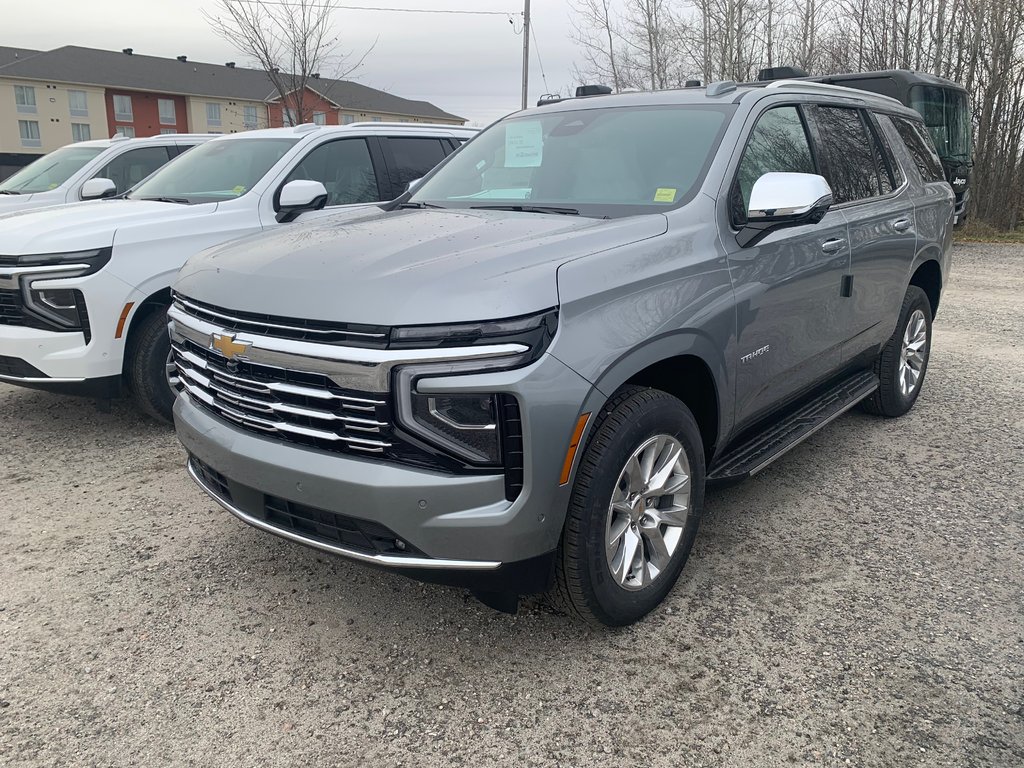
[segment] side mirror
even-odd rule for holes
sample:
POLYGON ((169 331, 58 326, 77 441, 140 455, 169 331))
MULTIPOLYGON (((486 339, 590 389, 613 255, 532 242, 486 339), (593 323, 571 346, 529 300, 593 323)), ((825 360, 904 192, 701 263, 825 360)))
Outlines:
POLYGON ((278 208, 276 219, 280 224, 292 221, 304 212, 323 209, 327 203, 328 193, 325 187, 321 182, 312 180, 294 180, 284 185, 280 192, 278 208))
POLYGON ((758 178, 751 191, 746 224, 735 237, 742 248, 754 245, 770 233, 784 228, 819 223, 834 202, 831 189, 824 177, 814 174, 770 172, 758 178))
POLYGON ((98 177, 87 180, 82 186, 80 192, 80 200, 89 200, 100 199, 114 196, 117 192, 115 182, 107 178, 98 177))

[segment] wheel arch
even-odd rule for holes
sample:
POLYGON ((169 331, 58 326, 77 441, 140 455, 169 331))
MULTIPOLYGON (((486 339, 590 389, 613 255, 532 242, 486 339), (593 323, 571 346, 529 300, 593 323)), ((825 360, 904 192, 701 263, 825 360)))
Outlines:
POLYGON ((942 287, 942 270, 939 261, 933 258, 929 258, 917 264, 908 284, 922 289, 928 297, 933 318, 937 313, 941 297, 942 287))
POLYGON ((623 385, 646 386, 664 391, 680 399, 692 412, 700 430, 708 464, 732 426, 732 413, 726 409, 728 376, 722 351, 717 349, 711 339, 701 334, 672 334, 660 337, 632 351, 612 365, 598 380, 596 387, 603 397, 600 407, 623 385))
POLYGON ((125 352, 122 362, 122 375, 127 373, 133 343, 144 320, 155 312, 163 310, 170 306, 172 302, 171 293, 171 288, 167 286, 152 293, 133 307, 131 312, 127 331, 124 333, 125 345, 125 352))

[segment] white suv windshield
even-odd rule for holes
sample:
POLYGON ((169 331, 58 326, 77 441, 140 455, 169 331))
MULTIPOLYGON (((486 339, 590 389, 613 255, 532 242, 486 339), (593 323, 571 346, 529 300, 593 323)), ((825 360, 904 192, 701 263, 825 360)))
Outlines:
POLYGON ((614 217, 661 210, 679 205, 690 199, 702 181, 733 107, 675 105, 648 107, 607 107, 545 113, 541 110, 503 120, 477 136, 418 188, 409 202, 460 208, 503 208, 614 217))
POLYGON ((154 199, 185 203, 211 202, 236 198, 246 194, 295 144, 298 139, 286 138, 247 139, 212 141, 190 150, 165 166, 131 190, 126 197, 133 199, 154 199))
POLYGON ((29 194, 47 191, 59 187, 91 160, 104 151, 104 147, 83 147, 67 146, 41 157, 0 183, 0 193, 13 194, 29 194))

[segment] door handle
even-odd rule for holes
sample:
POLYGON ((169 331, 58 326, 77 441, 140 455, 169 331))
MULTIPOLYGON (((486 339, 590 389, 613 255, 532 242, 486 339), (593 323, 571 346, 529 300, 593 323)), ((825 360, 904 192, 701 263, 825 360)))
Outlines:
POLYGON ((836 253, 842 250, 846 245, 848 241, 844 238, 833 238, 824 241, 821 245, 821 250, 825 253, 836 253))
POLYGON ((892 228, 898 232, 904 232, 910 229, 912 225, 912 221, 908 218, 902 218, 892 222, 892 228))

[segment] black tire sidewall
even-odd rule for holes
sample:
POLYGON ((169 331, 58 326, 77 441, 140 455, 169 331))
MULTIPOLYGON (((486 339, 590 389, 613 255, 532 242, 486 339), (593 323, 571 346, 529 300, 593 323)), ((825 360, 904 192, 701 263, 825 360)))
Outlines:
POLYGON ((884 399, 888 401, 889 410, 900 415, 909 411, 914 405, 923 389, 930 361, 930 354, 932 339, 932 317, 930 303, 924 291, 912 285, 908 290, 896 331, 890 343, 891 349, 882 364, 890 366, 886 380, 887 391, 882 393, 884 399), (915 389, 908 395, 904 395, 899 386, 899 369, 903 340, 911 317, 916 310, 922 311, 926 325, 926 341, 923 367, 915 389))
POLYGON ((170 339, 167 331, 166 308, 161 307, 151 311, 144 319, 138 331, 133 337, 128 364, 129 384, 133 396, 140 409, 157 419, 171 423, 173 405, 176 395, 169 386, 166 374, 166 364, 170 349, 170 339))
MULTIPOLYGON (((592 479, 580 498, 582 540, 586 567, 581 569, 583 591, 590 596, 591 610, 603 624, 622 625, 635 621, 655 608, 673 587, 689 555, 698 528, 704 493, 704 458, 699 428, 683 402, 659 391, 656 398, 643 401, 625 426, 616 426, 596 456, 592 453, 601 441, 590 440, 584 460, 593 465, 592 479), (605 541, 608 507, 617 479, 628 458, 643 442, 658 434, 671 435, 680 441, 686 452, 691 474, 690 512, 685 529, 670 565, 652 585, 640 590, 628 590, 615 583, 605 553, 605 541)), ((594 434, 610 425, 607 420, 594 434)))

